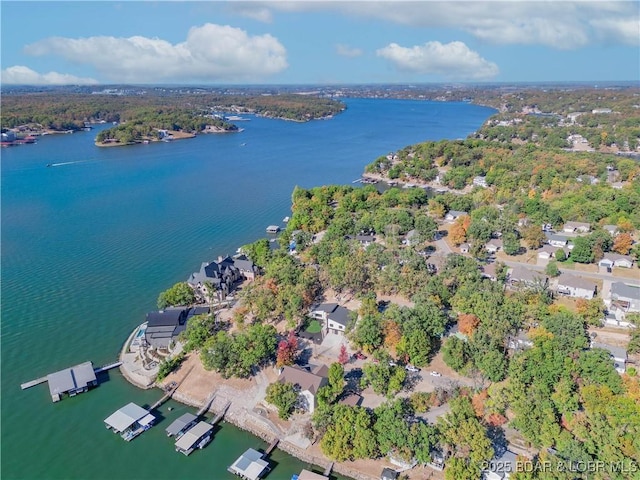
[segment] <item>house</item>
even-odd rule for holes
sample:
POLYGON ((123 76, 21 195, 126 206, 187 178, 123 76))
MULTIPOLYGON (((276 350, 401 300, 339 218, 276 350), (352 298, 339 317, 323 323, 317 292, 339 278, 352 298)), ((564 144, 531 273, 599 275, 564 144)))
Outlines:
POLYGON ((574 276, 563 272, 558 278, 558 282, 557 291, 559 294, 566 295, 576 298, 591 299, 597 294, 597 285, 593 282, 580 277, 574 276))
POLYGON ((257 273, 258 269, 256 265, 245 255, 241 255, 233 257, 233 264, 238 270, 241 276, 249 280, 255 280, 257 273))
POLYGON ((620 282, 613 282, 611 286, 609 295, 604 300, 609 312, 615 319, 618 322, 618 326, 628 326, 631 324, 626 319, 626 313, 640 313, 640 286, 630 285, 620 282))
POLYGON ((416 229, 411 229, 405 236, 405 238, 402 243, 409 246, 418 244, 420 240, 420 236, 416 229))
POLYGON ((577 222, 569 221, 571 222, 566 222, 563 228, 563 232, 568 233, 588 233, 592 227, 589 223, 577 222))
POLYGON ((463 216, 468 215, 468 213, 464 211, 459 211, 451 210, 445 215, 445 220, 450 221, 454 221, 458 219, 459 217, 463 216))
POLYGON ((467 243, 462 243, 459 248, 460 248, 461 253, 465 253, 463 254, 469 253, 470 247, 471 246, 467 243))
POLYGON ((614 237, 619 233, 618 228, 616 225, 606 224, 608 225, 603 225, 603 230, 607 231, 613 237, 614 237))
POLYGON ((622 374, 626 372, 627 353, 626 349, 616 346, 603 343, 595 342, 591 342, 591 348, 600 348, 609 352, 609 353, 614 365, 614 367, 618 373, 622 374))
POLYGON ((540 272, 530 270, 523 267, 517 266, 512 269, 508 275, 509 285, 515 288, 527 288, 538 287, 547 288, 549 280, 547 276, 540 272))
POLYGON ((632 257, 628 255, 623 255, 615 253, 609 252, 604 254, 603 258, 599 261, 599 266, 609 268, 615 267, 628 268, 632 268, 634 262, 632 257))
POLYGON ((324 365, 312 369, 314 370, 310 372, 295 366, 284 366, 281 371, 278 382, 283 383, 291 383, 298 387, 302 405, 309 413, 313 413, 316 405, 316 395, 319 389, 328 383, 327 376, 328 371, 324 365))
MULTIPOLYGON (((555 258, 555 253, 561 248, 548 244, 547 244, 538 250, 538 258, 543 260, 547 260, 555 258)), ((566 255, 568 255, 568 249, 564 249, 566 255)))
POLYGON ((505 480, 510 478, 512 473, 516 471, 518 466, 517 463, 517 458, 516 454, 508 450, 505 450, 500 457, 495 458, 490 461, 483 472, 483 479, 488 480, 505 480))
POLYGON ((323 303, 313 309, 310 314, 311 317, 323 321, 324 325, 324 329, 328 332, 343 334, 350 320, 351 311, 346 308, 341 306, 336 303, 323 303))
POLYGON ((388 468, 385 467, 382 471, 381 473, 380 480, 396 480, 399 476, 399 472, 396 471, 392 469, 388 468))
POLYGON ((256 480, 261 477, 264 472, 269 469, 269 463, 263 459, 264 455, 255 449, 249 448, 228 468, 229 472, 239 476, 246 480, 256 480))
POLYGON ((487 278, 492 281, 497 281, 496 263, 490 263, 490 264, 484 265, 480 267, 481 271, 482 277, 487 278))
POLYGON ((355 240, 360 243, 361 246, 366 248, 370 245, 375 242, 375 235, 371 235, 359 234, 359 235, 352 236, 354 235, 349 235, 345 236, 345 239, 350 240, 355 240))
POLYGON ((168 349, 173 342, 175 342, 180 333, 185 330, 189 319, 196 315, 209 314, 209 307, 193 307, 189 308, 181 307, 170 307, 162 310, 147 313, 146 318, 146 328, 144 331, 144 337, 147 344, 153 347, 158 348, 168 349))
POLYGON ((488 186, 485 176, 475 176, 473 180, 473 184, 474 186, 478 186, 483 188, 487 188, 488 186))
POLYGON ((84 362, 84 363, 47 375, 47 380, 50 393, 53 402, 59 401, 65 393, 71 396, 88 391, 90 387, 97 385, 97 378, 93 366, 91 362, 84 362))
POLYGON ((516 351, 520 351, 529 348, 533 347, 533 343, 530 339, 526 331, 520 331, 516 337, 510 338, 507 345, 508 349, 516 351))
POLYGON ((547 231, 545 231, 545 235, 548 244, 557 247, 561 248, 563 247, 567 247, 569 242, 569 238, 568 237, 547 231))
POLYGON ((240 271, 234 265, 234 260, 227 256, 225 257, 218 257, 217 261, 202 263, 199 271, 192 273, 186 282, 195 290, 206 296, 209 292, 206 291, 206 285, 211 284, 216 291, 223 297, 229 294, 235 282, 241 279, 240 271))
POLYGON ((503 245, 503 241, 500 239, 492 239, 485 245, 485 249, 490 253, 495 253, 501 249, 502 249, 503 245))

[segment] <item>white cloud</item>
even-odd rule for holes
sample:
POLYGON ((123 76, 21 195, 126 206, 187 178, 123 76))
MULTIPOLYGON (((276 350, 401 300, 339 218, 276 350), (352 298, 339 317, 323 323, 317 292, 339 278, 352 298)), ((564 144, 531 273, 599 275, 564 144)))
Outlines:
POLYGON ((352 47, 342 44, 336 44, 336 50, 337 54, 345 57, 354 58, 362 55, 363 53, 362 49, 352 47))
POLYGON ((231 6, 232 11, 242 16, 265 23, 272 23, 273 17, 270 9, 261 6, 252 2, 241 2, 239 3, 232 3, 231 6))
POLYGON ((484 41, 497 44, 543 45, 559 49, 572 49, 599 42, 639 45, 640 12, 637 1, 548 0, 462 1, 387 1, 383 2, 374 1, 276 2, 266 2, 271 9, 285 11, 317 11, 321 9, 337 11, 357 17, 377 18, 389 22, 417 27, 440 28, 455 28, 469 33, 484 41))
POLYGON ((448 78, 465 79, 485 79, 495 77, 500 71, 495 63, 487 61, 476 52, 471 50, 462 42, 457 41, 444 44, 436 41, 432 41, 420 46, 406 47, 393 43, 376 51, 377 55, 388 60, 399 70, 410 73, 443 75, 448 78))
POLYGON ((0 73, 0 84, 7 84, 30 85, 91 85, 96 84, 99 82, 93 78, 79 77, 74 75, 55 72, 50 72, 41 74, 25 66, 16 65, 2 70, 0 73))
POLYGON ((110 80, 121 82, 150 83, 161 81, 255 81, 280 72, 287 68, 286 49, 276 38, 268 34, 253 36, 238 28, 207 23, 190 29, 184 42, 175 44, 161 39, 136 36, 126 38, 107 36, 80 38, 51 37, 26 46, 25 53, 33 55, 58 55, 72 62, 90 65, 110 80))

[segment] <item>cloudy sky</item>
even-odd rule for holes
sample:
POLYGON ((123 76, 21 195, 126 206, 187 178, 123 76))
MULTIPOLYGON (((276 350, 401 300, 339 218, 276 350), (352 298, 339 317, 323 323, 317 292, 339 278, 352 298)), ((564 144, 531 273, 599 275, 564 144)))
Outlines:
POLYGON ((43 2, 1 1, 1 84, 107 84, 111 83, 258 84, 391 83, 451 82, 625 81, 640 81, 640 1, 525 1, 351 1, 220 1, 180 2, 158 1, 131 2, 104 1, 43 2))

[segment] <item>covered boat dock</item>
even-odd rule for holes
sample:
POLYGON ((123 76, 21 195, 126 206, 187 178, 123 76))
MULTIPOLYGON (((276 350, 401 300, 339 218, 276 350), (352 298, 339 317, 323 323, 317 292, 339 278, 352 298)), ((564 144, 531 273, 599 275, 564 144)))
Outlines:
POLYGON ((263 454, 254 449, 250 448, 243 453, 228 469, 229 472, 239 476, 246 480, 256 480, 261 477, 264 472, 269 468, 268 462, 263 459, 263 454))
POLYGON ((155 419, 147 410, 131 402, 118 410, 104 420, 106 427, 121 435, 128 442, 152 426, 155 419))
POLYGON ((171 437, 176 436, 177 439, 183 434, 197 422, 197 416, 193 414, 189 413, 185 413, 177 419, 170 424, 166 429, 167 436, 171 437))
POLYGON ((197 448, 202 448, 210 442, 213 428, 213 425, 203 421, 200 421, 195 425, 184 433, 176 442, 175 445, 176 451, 188 456, 191 453, 197 448))
POLYGON ((81 364, 56 372, 50 374, 46 377, 53 403, 59 401, 65 393, 71 396, 88 391, 90 386, 97 386, 97 378, 92 363, 88 361, 81 364))

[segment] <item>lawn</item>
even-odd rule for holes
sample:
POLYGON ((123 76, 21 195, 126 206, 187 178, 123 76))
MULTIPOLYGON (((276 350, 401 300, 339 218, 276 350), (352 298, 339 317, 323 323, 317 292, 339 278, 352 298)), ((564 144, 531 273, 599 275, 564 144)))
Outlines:
POLYGON ((320 333, 321 331, 321 326, 319 321, 315 319, 309 321, 305 331, 312 334, 320 333))

